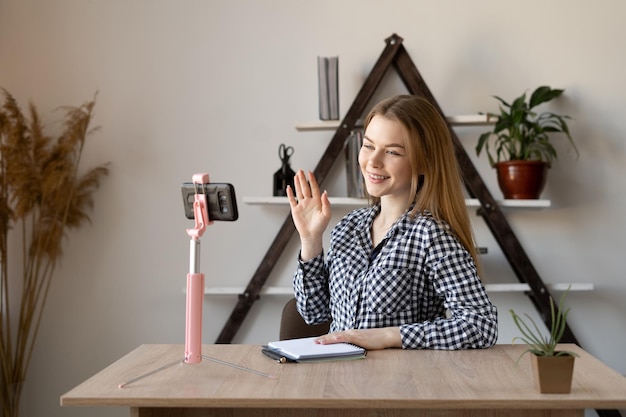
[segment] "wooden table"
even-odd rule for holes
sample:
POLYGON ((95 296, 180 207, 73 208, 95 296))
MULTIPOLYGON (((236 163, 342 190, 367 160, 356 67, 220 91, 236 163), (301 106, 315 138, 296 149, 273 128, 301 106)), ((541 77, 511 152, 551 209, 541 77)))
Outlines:
POLYGON ((576 360, 571 394, 540 394, 535 387, 528 357, 524 357, 516 367, 516 361, 525 347, 518 345, 497 345, 491 349, 461 351, 401 350, 370 351, 366 359, 304 364, 294 363, 280 364, 262 354, 258 345, 203 345, 204 355, 275 376, 271 378, 207 360, 197 364, 182 363, 184 347, 180 345, 143 345, 60 397, 62 406, 128 406, 132 417, 151 417, 244 416, 249 417, 300 416, 310 417, 353 416, 497 416, 507 410, 506 416, 583 416, 585 408, 606 409, 626 408, 626 379, 577 346, 571 345, 562 346, 581 355, 576 360), (120 388, 121 384, 179 359, 180 363, 120 388))

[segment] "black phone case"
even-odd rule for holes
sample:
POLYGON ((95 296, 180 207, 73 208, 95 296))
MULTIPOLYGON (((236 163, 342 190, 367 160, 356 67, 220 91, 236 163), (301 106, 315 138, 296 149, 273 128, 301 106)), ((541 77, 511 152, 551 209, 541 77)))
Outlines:
POLYGON ((196 189, 201 193, 206 195, 209 220, 214 221, 234 221, 238 219, 238 212, 234 185, 227 183, 194 184, 189 182, 185 182, 181 186, 185 215, 189 219, 194 219, 193 205, 196 189))

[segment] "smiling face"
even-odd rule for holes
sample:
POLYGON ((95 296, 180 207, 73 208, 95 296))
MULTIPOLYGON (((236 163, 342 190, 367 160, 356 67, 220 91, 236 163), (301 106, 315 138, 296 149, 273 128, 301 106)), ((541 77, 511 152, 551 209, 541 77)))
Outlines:
POLYGON ((407 149, 408 133, 404 126, 399 122, 376 114, 369 123, 364 134, 363 145, 359 154, 359 163, 368 193, 373 197, 384 197, 402 202, 406 202, 410 196, 412 171, 407 149))

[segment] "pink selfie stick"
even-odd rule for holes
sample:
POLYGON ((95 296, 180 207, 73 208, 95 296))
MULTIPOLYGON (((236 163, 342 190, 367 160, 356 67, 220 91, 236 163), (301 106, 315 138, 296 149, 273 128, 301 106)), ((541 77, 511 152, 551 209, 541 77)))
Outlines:
POLYGON ((206 196, 203 192, 198 192, 198 189, 202 190, 202 184, 209 183, 209 175, 205 173, 193 175, 192 180, 196 188, 193 206, 195 224, 194 228, 187 229, 187 233, 190 237, 190 259, 189 272, 187 276, 186 326, 185 363, 198 363, 202 361, 202 312, 205 281, 205 276, 200 272, 200 239, 210 222, 208 214, 206 196))
MULTIPOLYGON (((183 363, 188 364, 198 364, 204 359, 234 368, 270 378, 275 376, 208 356, 202 355, 202 313, 205 279, 204 274, 200 273, 200 238, 204 233, 207 226, 213 223, 209 218, 206 196, 203 185, 209 183, 209 175, 205 173, 192 175, 195 192, 193 207, 195 226, 186 230, 191 239, 190 244, 190 270, 187 276, 186 321, 185 349, 183 363)), ((118 388, 124 388, 137 381, 181 363, 179 359, 120 384, 118 388)))

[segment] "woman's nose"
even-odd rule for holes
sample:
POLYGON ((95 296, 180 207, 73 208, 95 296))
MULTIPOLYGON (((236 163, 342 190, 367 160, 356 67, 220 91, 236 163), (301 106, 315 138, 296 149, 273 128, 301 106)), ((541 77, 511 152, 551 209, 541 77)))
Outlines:
POLYGON ((376 151, 372 153, 371 152, 368 162, 372 167, 379 168, 382 166, 382 156, 380 152, 376 151))

